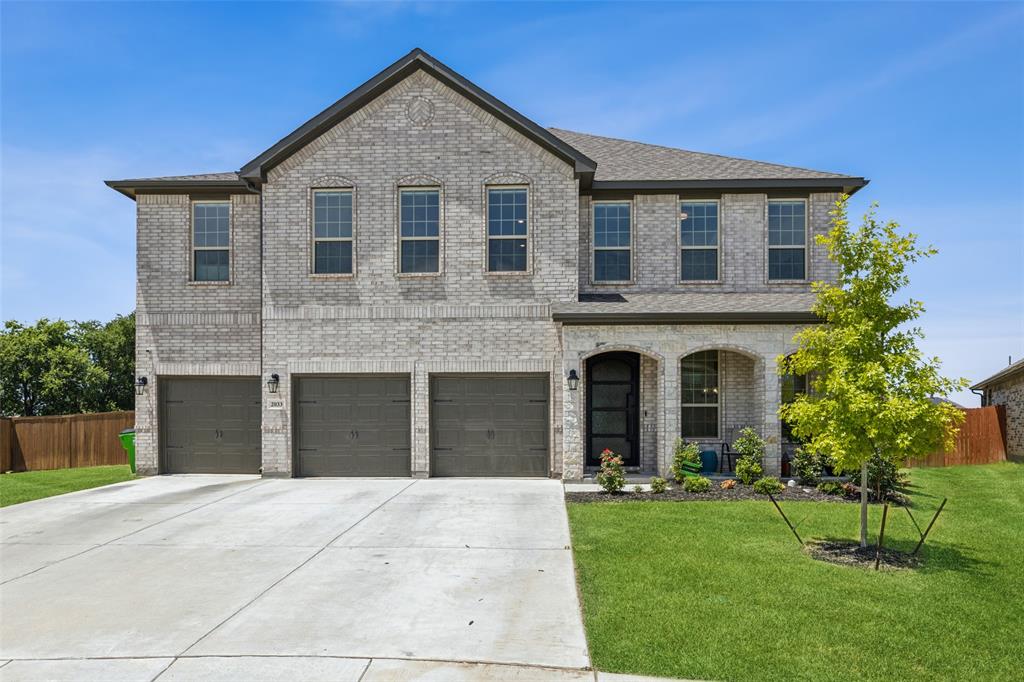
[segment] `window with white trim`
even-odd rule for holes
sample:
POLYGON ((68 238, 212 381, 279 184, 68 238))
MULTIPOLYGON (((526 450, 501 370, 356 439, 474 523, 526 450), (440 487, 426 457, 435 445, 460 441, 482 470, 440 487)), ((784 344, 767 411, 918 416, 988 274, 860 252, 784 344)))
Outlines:
POLYGON ((436 189, 417 189, 400 189, 400 273, 429 274, 439 272, 439 257, 440 249, 439 238, 440 220, 439 201, 440 191, 436 189))
POLYGON ((681 436, 685 438, 717 438, 719 434, 719 355, 717 349, 695 353, 685 357, 681 361, 680 385, 681 405, 681 436))
POLYGON ((318 189, 313 191, 313 237, 314 241, 313 268, 314 274, 353 274, 353 227, 352 190, 318 189))
POLYGON ((718 246, 719 242, 718 219, 718 201, 680 201, 680 281, 718 281, 718 246))
POLYGON ((806 276, 806 203, 802 200, 768 200, 768 280, 804 280, 806 276))
POLYGON ((192 241, 192 280, 198 282, 228 282, 230 277, 230 202, 224 201, 193 202, 192 241))
POLYGON ((528 255, 528 230, 527 189, 522 187, 488 188, 487 193, 488 227, 488 263, 487 267, 489 272, 523 272, 527 271, 528 255))
POLYGON ((631 202, 600 202, 593 205, 593 282, 631 282, 631 202))

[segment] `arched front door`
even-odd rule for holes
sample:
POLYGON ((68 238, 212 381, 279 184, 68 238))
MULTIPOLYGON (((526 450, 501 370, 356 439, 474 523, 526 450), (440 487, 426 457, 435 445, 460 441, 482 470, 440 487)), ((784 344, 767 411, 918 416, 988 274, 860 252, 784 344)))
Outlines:
POLYGON ((607 448, 622 456, 625 466, 639 466, 639 355, 629 352, 611 352, 588 358, 586 365, 587 420, 587 465, 596 466, 600 464, 600 453, 607 448))

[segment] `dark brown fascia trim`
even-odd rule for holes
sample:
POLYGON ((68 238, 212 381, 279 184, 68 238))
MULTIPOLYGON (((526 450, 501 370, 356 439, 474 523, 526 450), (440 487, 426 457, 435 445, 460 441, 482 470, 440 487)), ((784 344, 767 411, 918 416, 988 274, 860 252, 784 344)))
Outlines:
POLYGON ((104 183, 113 189, 134 200, 138 194, 194 194, 206 192, 224 194, 247 194, 260 193, 244 180, 189 181, 155 180, 109 180, 104 183))
POLYGON ((552 320, 567 325, 614 325, 637 324, 698 324, 705 323, 728 324, 784 323, 818 323, 822 320, 811 312, 769 312, 671 313, 623 312, 619 313, 579 312, 552 313, 552 320))
POLYGON ((419 69, 423 69, 535 142, 571 164, 579 175, 592 174, 596 169, 596 163, 564 141, 483 90, 417 47, 406 55, 309 120, 261 154, 244 165, 239 173, 241 177, 257 182, 264 181, 268 170, 380 95, 395 84, 419 69))
POLYGON ((594 180, 591 187, 592 191, 650 191, 663 192, 692 189, 741 190, 768 189, 821 189, 839 191, 851 195, 869 183, 868 179, 857 177, 838 178, 776 179, 745 179, 723 180, 618 181, 594 180))

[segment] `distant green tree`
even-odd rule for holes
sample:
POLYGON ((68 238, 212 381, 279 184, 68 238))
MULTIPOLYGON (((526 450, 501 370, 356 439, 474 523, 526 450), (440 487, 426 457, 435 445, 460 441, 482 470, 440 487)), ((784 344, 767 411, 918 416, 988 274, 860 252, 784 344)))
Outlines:
POLYGON ((909 326, 924 310, 922 302, 892 303, 891 298, 908 284, 907 265, 936 253, 935 249, 918 247, 915 234, 900 234, 897 222, 879 223, 873 205, 857 230, 851 229, 847 217, 847 196, 841 197, 833 211, 831 232, 817 237, 839 268, 837 283, 815 283, 816 301, 813 310, 824 322, 805 329, 795 336, 800 348, 788 358, 779 357, 779 372, 809 375, 812 390, 780 408, 779 413, 803 442, 806 450, 829 457, 840 471, 861 471, 860 545, 867 546, 868 463, 879 458, 902 465, 907 459, 924 455, 950 444, 963 417, 962 411, 948 403, 933 401, 931 396, 946 396, 967 384, 964 379, 951 380, 941 376, 939 358, 924 358, 916 345, 924 337, 920 328, 909 326))
POLYGON ((88 353, 92 363, 105 372, 107 378, 84 398, 86 411, 134 410, 135 322, 135 312, 128 315, 119 315, 106 324, 90 321, 78 324, 76 330, 80 346, 88 353))
POLYGON ((78 323, 61 320, 52 321, 44 318, 32 325, 24 325, 16 321, 7 321, 0 333, 0 414, 30 416, 131 409, 134 401, 134 314, 117 317, 109 323, 90 322, 78 323))

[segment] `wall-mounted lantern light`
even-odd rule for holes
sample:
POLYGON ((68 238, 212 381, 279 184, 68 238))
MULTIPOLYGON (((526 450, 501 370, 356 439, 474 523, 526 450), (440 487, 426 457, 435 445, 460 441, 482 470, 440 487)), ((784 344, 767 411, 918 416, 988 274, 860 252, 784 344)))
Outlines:
POLYGON ((136 395, 143 395, 145 391, 148 381, 147 377, 141 376, 136 379, 135 385, 136 395))
POLYGON ((571 369, 567 377, 567 382, 569 390, 574 391, 578 389, 580 379, 578 374, 575 369, 571 369))
POLYGON ((274 373, 275 374, 271 374, 267 382, 267 386, 270 393, 274 394, 278 392, 280 382, 280 378, 278 374, 274 373))

